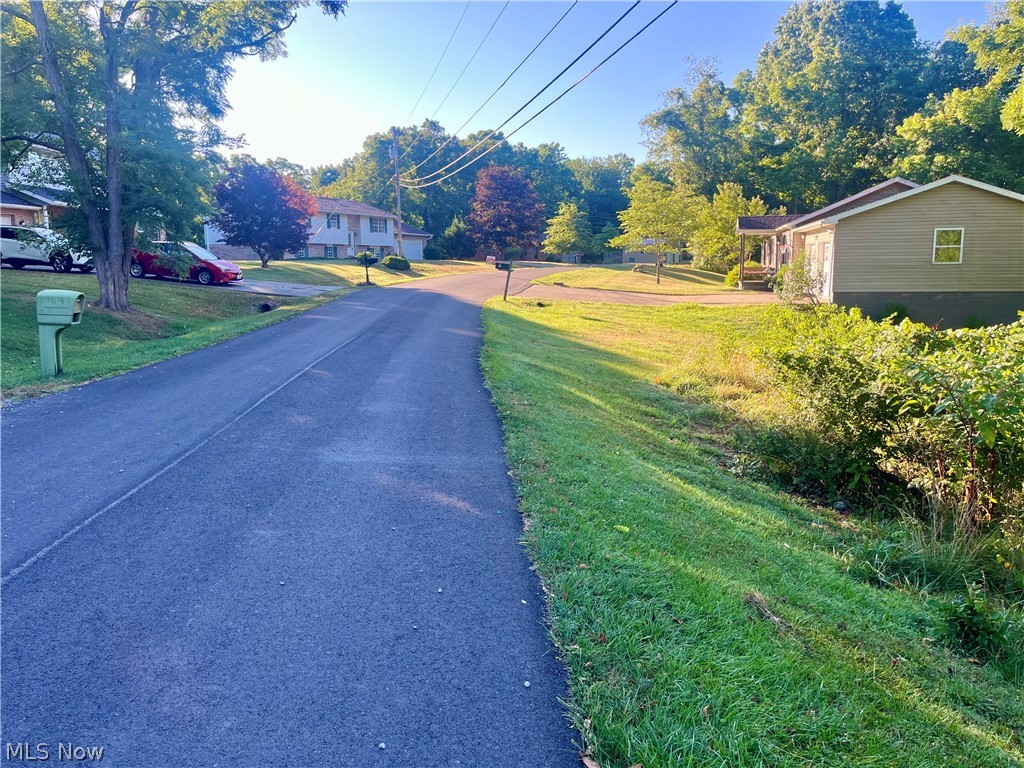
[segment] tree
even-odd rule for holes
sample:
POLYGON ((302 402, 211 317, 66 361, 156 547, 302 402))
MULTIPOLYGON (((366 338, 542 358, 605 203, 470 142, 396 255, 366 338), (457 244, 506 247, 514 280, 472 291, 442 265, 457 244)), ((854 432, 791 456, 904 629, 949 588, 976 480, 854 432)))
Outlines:
POLYGON ((483 246, 502 251, 507 247, 516 246, 523 248, 535 245, 544 220, 544 206, 538 199, 528 179, 512 166, 490 166, 479 171, 476 178, 476 191, 471 203, 470 232, 474 239, 483 246))
POLYGON ((582 213, 576 203, 561 203, 556 214, 549 220, 543 245, 543 252, 560 256, 576 254, 581 255, 592 247, 593 235, 586 214, 582 213))
POLYGON ((710 203, 704 201, 698 206, 695 225, 687 246, 694 257, 693 262, 695 267, 725 274, 739 261, 740 237, 735 231, 738 217, 764 215, 768 213, 768 206, 758 197, 747 200, 740 185, 733 183, 720 184, 710 203))
MULTIPOLYGON (((27 76, 48 95, 23 122, 37 132, 33 141, 53 147, 65 156, 71 201, 79 212, 92 250, 100 291, 99 306, 119 311, 129 311, 128 291, 131 248, 138 230, 163 228, 171 237, 205 212, 204 189, 210 182, 207 172, 210 151, 223 140, 216 123, 228 107, 224 93, 235 59, 251 54, 269 59, 284 53, 283 34, 296 19, 295 10, 307 2, 245 3, 151 2, 96 0, 73 4, 13 0, 0 4, 5 23, 36 36, 37 46, 30 57, 4 68, 4 92, 9 88, 8 78, 27 76)), ((335 16, 344 10, 345 0, 320 1, 321 8, 335 16)), ((4 143, 12 137, 4 124, 4 143)))
POLYGON ((625 209, 629 204, 624 190, 630 185, 630 177, 635 167, 633 159, 625 154, 620 153, 603 157, 569 159, 566 164, 575 178, 581 190, 581 210, 585 212, 592 226, 597 229, 613 226, 617 231, 618 212, 625 209))
POLYGON ((893 147, 896 126, 922 106, 926 95, 921 79, 927 53, 918 40, 913 22, 902 8, 893 2, 828 0, 809 0, 791 5, 776 27, 775 37, 763 48, 748 86, 740 129, 749 139, 752 156, 761 158, 756 168, 755 189, 774 193, 793 210, 808 210, 860 191, 880 180, 895 154, 893 147))
POLYGON ((549 218, 556 213, 560 204, 567 201, 579 200, 582 191, 579 183, 568 164, 569 160, 562 146, 556 143, 547 143, 531 148, 520 143, 513 146, 514 158, 510 164, 526 175, 539 199, 545 207, 545 217, 549 218))
POLYGON ((998 186, 1024 193, 1024 137, 1003 128, 1000 121, 1005 101, 999 89, 993 85, 965 90, 957 89, 940 100, 931 99, 921 112, 910 117, 897 129, 899 153, 890 172, 923 183, 948 174, 960 174, 998 186))
POLYGON ((318 210, 316 200, 291 177, 282 176, 279 172, 264 165, 245 163, 233 169, 227 179, 218 185, 215 192, 219 209, 214 222, 225 235, 227 245, 247 246, 258 254, 263 268, 268 268, 270 258, 281 258, 285 251, 298 251, 307 244, 309 229, 309 220, 318 210))
POLYGON ((690 87, 673 89, 665 93, 665 107, 646 118, 642 124, 648 133, 648 145, 653 156, 672 166, 677 178, 694 187, 698 193, 711 197, 718 184, 727 179, 736 179, 738 166, 748 155, 739 127, 744 98, 741 88, 728 88, 722 81, 715 60, 703 59, 692 63, 688 78, 690 87))
POLYGON ((477 246, 463 217, 455 216, 450 224, 443 233, 441 246, 447 258, 465 260, 472 259, 477 251, 477 246))
POLYGON ((988 86, 1005 93, 1005 101, 1001 109, 1001 124, 1005 130, 1024 136, 1024 0, 1010 0, 1003 5, 993 7, 992 16, 988 23, 980 27, 966 26, 957 31, 956 38, 966 45, 975 58, 977 68, 992 75, 988 86))
POLYGON ((628 193, 629 207, 619 214, 623 234, 609 241, 613 247, 656 254, 656 281, 660 283, 661 266, 668 251, 683 251, 693 229, 696 198, 692 191, 684 186, 674 189, 671 184, 646 176, 640 176, 628 193))

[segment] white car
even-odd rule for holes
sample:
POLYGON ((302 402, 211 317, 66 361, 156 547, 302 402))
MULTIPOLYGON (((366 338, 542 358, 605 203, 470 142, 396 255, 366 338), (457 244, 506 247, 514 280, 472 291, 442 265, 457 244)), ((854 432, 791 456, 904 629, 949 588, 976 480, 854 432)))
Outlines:
POLYGON ((72 249, 66 239, 60 234, 52 230, 40 227, 1 226, 0 231, 0 261, 13 267, 18 270, 27 265, 49 265, 57 272, 69 272, 75 267, 84 273, 93 270, 93 262, 91 257, 72 249))

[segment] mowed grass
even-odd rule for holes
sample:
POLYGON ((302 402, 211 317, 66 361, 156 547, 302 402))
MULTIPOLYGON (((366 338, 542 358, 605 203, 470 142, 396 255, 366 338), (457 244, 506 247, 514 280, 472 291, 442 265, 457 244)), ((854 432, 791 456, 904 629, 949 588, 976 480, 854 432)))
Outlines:
MULTIPOLYGON (((331 286, 352 287, 365 280, 365 270, 352 259, 338 260, 302 260, 272 261, 270 267, 263 269, 259 261, 236 261, 242 268, 245 280, 262 280, 331 286)), ((370 278, 373 283, 383 286, 391 285, 415 279, 481 271, 494 266, 479 262, 447 261, 411 262, 411 269, 407 271, 396 271, 385 269, 377 265, 370 267, 370 278)))
POLYGON ((109 376, 210 345, 291 316, 346 294, 343 290, 312 298, 290 298, 258 295, 179 284, 170 281, 132 280, 129 297, 137 312, 124 316, 87 306, 81 323, 63 332, 65 372, 56 379, 43 377, 39 367, 38 327, 36 322, 35 293, 48 287, 84 292, 88 303, 99 298, 96 275, 58 274, 43 272, 3 270, 0 277, 0 363, 3 397, 15 398, 53 392, 84 381, 109 376), (265 302, 275 306, 271 312, 258 311, 265 302))
POLYGON ((743 350, 757 328, 763 307, 717 308, 686 304, 662 308, 518 300, 487 303, 482 364, 505 427, 506 447, 527 522, 524 538, 549 594, 553 637, 568 670, 572 716, 601 768, 704 766, 1009 766, 1023 761, 1024 695, 996 667, 974 664, 939 642, 939 617, 918 594, 870 586, 845 572, 843 554, 869 530, 828 510, 809 508, 765 486, 733 476, 714 439, 738 413, 763 415, 785 408, 743 350))
POLYGON ((722 275, 682 266, 667 265, 662 267, 661 284, 656 282, 655 267, 651 265, 641 265, 643 272, 633 272, 633 264, 581 268, 539 278, 533 282, 544 284, 563 284, 569 287, 673 295, 700 295, 733 292, 737 289, 726 286, 722 275))

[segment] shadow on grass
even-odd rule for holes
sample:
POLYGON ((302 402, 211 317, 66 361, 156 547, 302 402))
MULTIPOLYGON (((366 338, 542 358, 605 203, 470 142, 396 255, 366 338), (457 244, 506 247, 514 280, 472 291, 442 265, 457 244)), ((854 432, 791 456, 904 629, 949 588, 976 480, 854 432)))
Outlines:
POLYGON ((629 330, 614 321, 638 310, 654 321, 675 311, 695 320, 710 309, 608 309, 611 329, 588 331, 577 305, 518 302, 485 308, 484 369, 505 425, 507 452, 530 525, 525 538, 551 594, 554 635, 569 670, 576 721, 602 764, 856 765, 873 764, 1001 765, 1020 758, 1024 711, 1019 689, 993 669, 973 665, 935 643, 937 620, 916 596, 892 590, 880 590, 848 576, 840 555, 848 535, 833 519, 797 504, 769 487, 736 477, 719 466, 690 436, 687 404, 652 380, 660 365, 599 344, 610 333, 621 351, 629 330), (783 633, 748 607, 749 595, 758 595, 788 629, 783 633))

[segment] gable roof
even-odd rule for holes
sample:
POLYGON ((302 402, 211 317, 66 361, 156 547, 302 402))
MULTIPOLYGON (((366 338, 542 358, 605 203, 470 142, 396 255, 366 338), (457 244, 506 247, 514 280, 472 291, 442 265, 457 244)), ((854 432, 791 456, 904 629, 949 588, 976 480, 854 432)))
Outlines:
POLYGON ((805 215, 803 214, 788 214, 782 215, 744 216, 738 217, 737 224, 737 230, 752 231, 763 231, 768 232, 774 230, 783 225, 801 218, 805 215))
POLYGON ((320 213, 370 216, 397 219, 397 215, 358 201, 318 197, 316 199, 320 213))
POLYGON ((430 238, 434 236, 430 233, 407 224, 403 222, 401 230, 404 237, 406 235, 413 236, 430 238))
POLYGON ((891 188, 893 192, 883 199, 887 200, 899 194, 899 189, 912 190, 919 186, 914 182, 898 177, 894 177, 834 203, 800 217, 789 223, 790 228, 795 228, 819 221, 827 216, 856 206, 858 201, 891 188))
POLYGON ((915 187, 905 192, 888 197, 857 207, 837 213, 825 219, 824 223, 831 224, 848 217, 860 214, 867 211, 952 183, 959 183, 1022 202, 1024 202, 1024 195, 959 175, 951 175, 941 179, 915 187))
POLYGON ((20 193, 10 189, 5 188, 0 190, 0 205, 7 207, 40 210, 44 204, 30 195, 24 193, 20 193))

